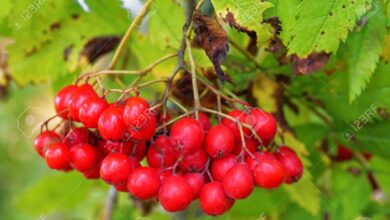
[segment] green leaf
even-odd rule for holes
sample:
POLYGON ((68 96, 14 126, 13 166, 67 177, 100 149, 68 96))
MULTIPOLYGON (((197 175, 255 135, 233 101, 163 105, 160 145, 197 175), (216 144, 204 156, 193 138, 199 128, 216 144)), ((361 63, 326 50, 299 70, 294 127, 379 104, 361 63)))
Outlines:
POLYGON ((10 13, 11 9, 11 0, 2 0, 1 6, 0 9, 0 20, 2 20, 4 18, 10 13))
POLYGON ((239 30, 246 32, 255 32, 257 39, 257 44, 260 46, 267 42, 271 36, 271 26, 264 24, 262 24, 264 11, 273 6, 271 3, 263 1, 243 0, 212 0, 213 5, 215 9, 217 15, 224 20, 231 24, 233 23, 237 25, 239 30))
POLYGON ((384 37, 386 33, 386 22, 382 13, 376 13, 373 17, 369 18, 368 23, 364 26, 360 32, 355 32, 351 34, 347 43, 348 53, 349 93, 349 101, 352 102, 365 88, 370 79, 373 74, 381 54, 384 41, 384 37))
POLYGON ((288 46, 288 54, 296 54, 300 57, 305 57, 314 52, 328 52, 326 53, 336 52, 340 44, 340 40, 345 41, 349 31, 353 28, 358 15, 361 15, 361 8, 364 8, 364 0, 331 0, 327 1, 309 0, 303 0, 298 9, 297 14, 298 18, 291 32, 293 38, 288 46))
POLYGON ((344 141, 346 145, 350 146, 355 149, 362 151, 367 151, 379 156, 386 158, 390 158, 390 148, 387 146, 390 146, 390 136, 387 134, 390 129, 390 125, 388 121, 384 121, 382 122, 378 122, 370 124, 362 124, 358 125, 363 127, 355 131, 351 128, 343 130, 339 130, 338 133, 339 139, 344 141), (353 131, 354 136, 356 140, 353 141, 352 144, 350 142, 346 142, 345 138, 346 132, 350 132, 353 131))
POLYGON ((300 0, 279 0, 278 2, 277 9, 277 13, 281 23, 282 29, 281 34, 280 32, 280 37, 285 45, 288 45, 291 39, 292 34, 291 33, 293 27, 296 22, 296 18, 297 10, 299 6, 300 0))
POLYGON ((15 200, 15 206, 19 209, 34 215, 47 214, 55 210, 67 210, 74 209, 79 204, 85 201, 89 187, 91 183, 86 181, 81 175, 75 172, 65 174, 61 173, 45 176, 37 182, 33 184, 15 200))
POLYGON ((64 53, 66 48, 72 48, 71 56, 78 56, 85 43, 91 38, 102 35, 118 35, 124 32, 130 22, 126 11, 120 5, 120 1, 107 2, 102 0, 86 2, 90 8, 91 12, 84 12, 77 2, 64 0, 48 1, 39 5, 31 5, 30 1, 18 1, 13 7, 11 13, 13 17, 9 17, 9 22, 15 27, 10 37, 14 39, 15 43, 9 47, 10 56, 9 61, 9 67, 10 73, 17 83, 21 85, 31 82, 41 82, 49 79, 54 81, 59 76, 67 73, 67 67, 64 58, 64 53), (35 11, 30 11, 29 7, 33 7, 35 11))
POLYGON ((317 186, 313 182, 313 178, 309 170, 311 162, 304 156, 308 154, 307 150, 304 144, 298 140, 289 132, 285 132, 283 135, 285 139, 285 144, 293 148, 299 157, 302 161, 304 168, 303 175, 299 181, 292 184, 287 185, 283 185, 283 189, 287 192, 291 200, 297 203, 301 207, 313 215, 317 215, 320 209, 320 191, 317 186), (312 201, 309 203, 306 201, 312 201))
POLYGON ((355 219, 361 214, 364 209, 369 203, 370 193, 371 189, 365 175, 354 176, 342 170, 338 166, 338 169, 334 169, 332 173, 332 194, 335 196, 332 198, 326 196, 328 203, 330 214, 334 219, 355 219))
POLYGON ((181 42, 182 34, 182 30, 185 20, 185 12, 183 8, 175 1, 171 0, 154 0, 149 11, 149 26, 148 33, 151 42, 162 47, 168 47, 179 48, 181 42))

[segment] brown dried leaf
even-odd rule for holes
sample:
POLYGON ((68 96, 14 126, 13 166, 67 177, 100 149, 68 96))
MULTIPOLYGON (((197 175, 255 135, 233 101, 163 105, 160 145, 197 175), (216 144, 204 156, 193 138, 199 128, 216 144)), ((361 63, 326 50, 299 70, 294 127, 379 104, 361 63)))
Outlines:
POLYGON ((298 56, 294 55, 291 56, 292 61, 293 65, 293 70, 294 74, 299 75, 308 75, 320 69, 326 64, 329 59, 330 55, 331 54, 323 52, 319 53, 315 52, 306 57, 307 58, 299 58, 298 56))
MULTIPOLYGON (((181 101, 184 105, 191 106, 193 105, 193 98, 194 100, 193 93, 191 75, 189 72, 183 72, 174 82, 172 87, 173 89, 173 95, 181 101)), ((211 108, 215 107, 215 103, 217 99, 217 98, 213 92, 209 91, 205 91, 206 87, 198 81, 198 87, 200 95, 201 93, 200 101, 202 106, 206 107, 211 108)))
POLYGON ((212 19, 202 14, 198 11, 196 11, 193 16, 194 26, 194 30, 196 34, 196 38, 198 42, 202 47, 212 62, 214 66, 215 71, 217 75, 223 84, 227 79, 227 78, 221 67, 221 63, 226 57, 229 50, 228 37, 226 32, 221 26, 216 19, 212 19))
POLYGON ((95 61, 101 56, 115 49, 121 39, 120 37, 116 36, 103 36, 99 37, 93 38, 86 43, 83 50, 82 50, 80 54, 81 56, 81 60, 84 59, 88 60, 89 63, 93 63, 95 61))

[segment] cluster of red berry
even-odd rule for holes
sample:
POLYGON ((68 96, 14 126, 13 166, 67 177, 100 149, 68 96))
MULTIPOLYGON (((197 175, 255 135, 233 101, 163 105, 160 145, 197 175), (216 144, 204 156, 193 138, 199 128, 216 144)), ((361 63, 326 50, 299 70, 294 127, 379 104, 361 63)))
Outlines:
POLYGON ((256 186, 267 189, 276 188, 284 182, 288 184, 295 182, 301 177, 303 170, 301 161, 293 150, 286 146, 267 151, 262 146, 270 145, 276 133, 277 123, 272 115, 257 108, 251 108, 246 111, 234 110, 213 127, 207 115, 199 111, 198 120, 190 116, 182 117, 173 124, 167 133, 156 132, 156 127, 163 123, 151 109, 147 101, 137 96, 128 99, 122 103, 109 104, 105 99, 98 96, 90 84, 78 86, 72 85, 64 87, 55 97, 55 107, 58 114, 63 119, 84 125, 77 128, 73 127, 62 136, 54 131, 46 130, 37 137, 34 144, 37 151, 45 159, 48 166, 53 169, 67 171, 73 169, 82 172, 87 179, 100 178, 120 191, 127 192, 139 199, 158 199, 165 210, 172 212, 186 209, 192 201, 199 198, 202 210, 209 215, 220 215, 229 210, 237 199, 243 199, 249 196, 256 186), (148 166, 141 166, 140 162, 145 158, 148 166))

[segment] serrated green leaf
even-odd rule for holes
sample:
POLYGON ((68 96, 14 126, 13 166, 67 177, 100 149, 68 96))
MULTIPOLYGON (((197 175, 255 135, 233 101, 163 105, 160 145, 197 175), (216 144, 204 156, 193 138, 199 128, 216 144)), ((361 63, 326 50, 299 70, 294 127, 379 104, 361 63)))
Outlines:
POLYGON ((284 45, 288 45, 291 39, 291 32, 296 22, 296 18, 297 10, 301 1, 297 0, 279 0, 278 2, 277 9, 277 13, 281 23, 282 29, 280 35, 281 40, 283 41, 284 45))
POLYGON ((260 46, 267 42, 271 36, 271 26, 264 24, 262 24, 264 11, 274 6, 271 3, 263 1, 243 0, 212 0, 212 3, 215 9, 217 16, 225 20, 227 15, 230 13, 233 15, 235 23, 240 26, 240 29, 245 30, 252 31, 256 32, 257 40, 257 44, 260 46))
POLYGON ((84 12, 78 4, 74 1, 59 0, 53 1, 48 0, 38 5, 32 5, 29 1, 23 0, 14 5, 12 9, 12 17, 9 18, 10 23, 15 27, 11 36, 16 41, 9 49, 10 54, 9 63, 9 67, 10 73, 17 83, 21 85, 31 82, 41 82, 49 79, 54 80, 60 75, 67 73, 67 67, 64 58, 64 52, 66 48, 72 47, 72 56, 78 56, 84 44, 91 38, 101 35, 119 35, 125 31, 130 21, 125 10, 120 5, 119 1, 108 2, 104 1, 88 1, 91 12, 84 12), (34 13, 28 11, 30 7, 35 7, 34 13))
POLYGON ((298 18, 291 32, 292 39, 288 47, 288 54, 296 54, 300 57, 305 57, 313 52, 328 52, 326 53, 336 52, 341 41, 345 41, 348 35, 348 32, 353 28, 358 15, 362 15, 362 11, 365 7, 365 0, 331 0, 327 1, 309 0, 303 0, 298 9, 297 14, 298 18))
POLYGON ((349 38, 347 43, 348 53, 349 90, 349 101, 351 102, 355 100, 358 95, 364 90, 374 71, 379 60, 383 45, 386 32, 386 22, 382 13, 376 13, 373 17, 369 18, 368 23, 363 27, 361 31, 352 33, 349 38))

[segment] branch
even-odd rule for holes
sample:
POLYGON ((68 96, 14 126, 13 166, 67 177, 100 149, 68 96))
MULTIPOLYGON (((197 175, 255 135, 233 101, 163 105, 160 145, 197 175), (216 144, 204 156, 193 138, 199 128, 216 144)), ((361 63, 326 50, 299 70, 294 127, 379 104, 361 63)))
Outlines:
POLYGON ((114 186, 110 186, 108 194, 105 205, 104 210, 103 216, 103 220, 111 220, 112 218, 112 214, 114 206, 116 202, 117 196, 117 191, 114 186))
POLYGON ((192 85, 194 101, 195 117, 198 121, 199 119, 199 110, 201 106, 200 104, 199 93, 197 85, 197 79, 196 75, 195 64, 190 43, 189 37, 187 37, 186 40, 187 48, 189 56, 191 67, 191 73, 192 85))
POLYGON ((206 112, 213 114, 218 115, 222 117, 226 118, 236 123, 240 126, 247 128, 251 131, 252 134, 258 142, 259 142, 260 146, 264 146, 262 140, 257 134, 253 127, 245 123, 243 123, 236 119, 226 114, 210 109, 202 107, 201 106, 200 110, 206 112))
POLYGON ((116 51, 108 68, 109 70, 114 69, 115 66, 118 61, 121 54, 124 49, 125 45, 127 42, 132 32, 143 18, 146 14, 152 2, 152 0, 147 0, 142 9, 139 13, 135 18, 129 27, 124 36, 120 42, 118 47, 116 51))

